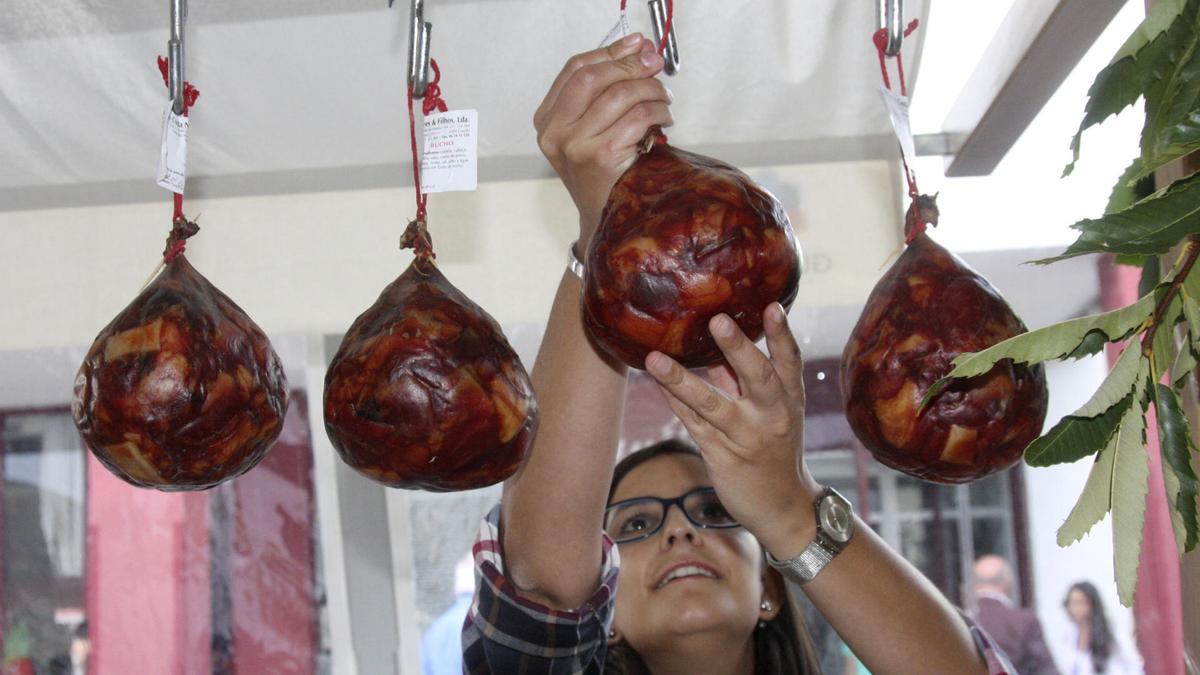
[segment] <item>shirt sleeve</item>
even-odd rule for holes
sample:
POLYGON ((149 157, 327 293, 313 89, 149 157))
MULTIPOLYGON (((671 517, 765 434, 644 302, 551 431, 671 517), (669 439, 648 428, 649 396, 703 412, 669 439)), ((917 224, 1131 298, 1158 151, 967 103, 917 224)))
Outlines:
POLYGON ((1006 654, 991 638, 984 629, 977 624, 967 615, 963 614, 977 649, 987 664, 989 675, 1021 675, 1015 668, 1006 654))
POLYGON ((603 552, 599 587, 588 600, 577 608, 566 610, 553 609, 524 597, 506 577, 500 538, 500 505, 496 504, 482 522, 473 549, 475 565, 476 591, 462 630, 463 661, 464 673, 471 675, 495 674, 530 675, 541 673, 598 675, 602 672, 606 650, 606 635, 612 619, 620 557, 611 539, 603 534, 603 552))

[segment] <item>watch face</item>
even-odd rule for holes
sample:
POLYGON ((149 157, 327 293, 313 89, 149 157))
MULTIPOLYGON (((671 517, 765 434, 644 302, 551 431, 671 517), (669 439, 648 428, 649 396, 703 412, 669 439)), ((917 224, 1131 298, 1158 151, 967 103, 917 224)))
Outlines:
POLYGON ((835 492, 830 492, 820 501, 818 516, 821 528, 829 538, 839 543, 847 543, 851 537, 854 527, 853 512, 848 502, 835 492))

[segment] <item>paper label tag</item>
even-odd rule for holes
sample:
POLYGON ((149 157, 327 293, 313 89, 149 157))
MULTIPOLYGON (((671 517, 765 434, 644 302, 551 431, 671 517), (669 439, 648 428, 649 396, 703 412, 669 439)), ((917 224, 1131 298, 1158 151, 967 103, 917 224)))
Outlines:
POLYGON ((186 173, 186 160, 187 140, 189 121, 187 116, 176 115, 169 102, 163 117, 162 135, 159 162, 156 177, 157 185, 180 194, 184 192, 186 173))
POLYGON ((909 108, 909 102, 907 98, 895 94, 884 86, 880 85, 879 89, 887 110, 905 162, 911 167, 916 156, 914 140, 910 125, 909 108))
POLYGON ((598 46, 602 48, 607 46, 621 39, 630 33, 630 28, 627 10, 621 10, 618 22, 617 22, 598 46))
POLYGON ((426 193, 453 191, 472 191, 477 188, 478 166, 478 145, 477 110, 468 109, 436 113, 425 118, 423 124, 424 149, 421 164, 421 188, 426 193))

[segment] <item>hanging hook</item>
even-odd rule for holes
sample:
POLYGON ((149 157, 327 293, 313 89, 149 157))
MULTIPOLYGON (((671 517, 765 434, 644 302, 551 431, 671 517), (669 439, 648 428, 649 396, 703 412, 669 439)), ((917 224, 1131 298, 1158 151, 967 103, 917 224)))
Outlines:
MULTIPOLYGON (((429 83, 430 39, 432 24, 423 20, 423 10, 424 0, 412 0, 410 22, 410 37, 408 61, 408 82, 413 91, 413 97, 417 99, 423 98, 429 83)), ((394 0, 388 0, 389 8, 394 4, 394 0)))
POLYGON ((186 0, 171 0, 170 9, 170 38, 168 44, 168 57, 169 67, 168 84, 172 105, 172 109, 177 115, 182 115, 185 108, 184 93, 185 88, 184 55, 184 32, 187 16, 187 7, 186 0))
MULTIPOLYGON (((665 64, 664 71, 667 75, 674 76, 680 69, 680 59, 674 24, 673 21, 667 36, 664 57, 665 64)), ((654 40, 656 46, 662 43, 664 28, 667 23, 667 17, 663 0, 649 0, 648 4, 652 21, 654 40)))
POLYGON ((887 41, 884 53, 886 57, 896 57, 900 52, 903 39, 903 0, 878 0, 877 4, 879 13, 878 20, 878 29, 886 29, 887 41))

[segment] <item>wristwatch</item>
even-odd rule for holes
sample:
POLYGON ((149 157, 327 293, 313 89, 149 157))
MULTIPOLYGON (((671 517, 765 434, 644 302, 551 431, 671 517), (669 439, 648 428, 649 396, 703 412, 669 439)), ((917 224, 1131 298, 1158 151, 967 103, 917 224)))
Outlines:
POLYGON ((785 561, 779 561, 767 551, 768 562, 774 567, 781 570, 788 578, 800 584, 804 584, 810 581, 844 549, 851 539, 855 530, 855 520, 852 506, 840 493, 827 486, 813 503, 817 522, 816 535, 813 541, 798 555, 785 561))

